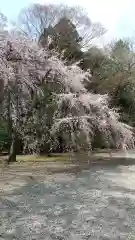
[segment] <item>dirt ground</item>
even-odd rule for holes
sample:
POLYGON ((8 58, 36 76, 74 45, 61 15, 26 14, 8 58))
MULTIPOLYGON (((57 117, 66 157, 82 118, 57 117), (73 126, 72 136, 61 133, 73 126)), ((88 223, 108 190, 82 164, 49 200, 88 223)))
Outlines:
MULTIPOLYGON (((49 174, 45 163, 25 163, 21 164, 17 163, 5 168, 1 168, 0 177, 0 240, 21 240, 53 240, 57 239, 62 240, 78 240, 89 239, 94 240, 98 239, 102 240, 135 239, 135 165, 130 165, 126 166, 120 165, 94 165, 85 170, 74 173, 70 172, 49 174)), ((57 168, 53 162, 53 168, 57 168)), ((47 166, 49 170, 50 165, 47 166)))

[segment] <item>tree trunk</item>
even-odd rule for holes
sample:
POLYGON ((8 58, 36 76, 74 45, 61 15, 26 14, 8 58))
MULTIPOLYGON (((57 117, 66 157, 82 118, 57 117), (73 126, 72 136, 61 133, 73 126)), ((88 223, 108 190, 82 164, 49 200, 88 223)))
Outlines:
POLYGON ((12 141, 9 154, 8 160, 8 164, 11 162, 16 162, 16 135, 14 134, 12 134, 12 141))
POLYGON ((63 140, 61 136, 58 137, 59 145, 59 152, 62 153, 63 151, 63 140))

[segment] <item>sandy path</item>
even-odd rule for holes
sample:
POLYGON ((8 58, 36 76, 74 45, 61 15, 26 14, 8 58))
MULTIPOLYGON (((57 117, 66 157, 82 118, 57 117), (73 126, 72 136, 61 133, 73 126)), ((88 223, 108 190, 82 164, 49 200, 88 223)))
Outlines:
POLYGON ((93 240, 100 239, 100 240, 135 239, 135 166, 102 167, 93 167, 89 170, 84 171, 76 176, 72 174, 62 174, 46 175, 43 167, 41 165, 36 172, 37 168, 19 167, 12 166, 12 168, 1 171, 0 178, 0 240, 19 240, 23 239, 36 240, 52 240, 57 239, 62 240, 66 239, 73 240, 89 239, 93 240), (34 180, 28 177, 29 175, 35 176, 34 180))

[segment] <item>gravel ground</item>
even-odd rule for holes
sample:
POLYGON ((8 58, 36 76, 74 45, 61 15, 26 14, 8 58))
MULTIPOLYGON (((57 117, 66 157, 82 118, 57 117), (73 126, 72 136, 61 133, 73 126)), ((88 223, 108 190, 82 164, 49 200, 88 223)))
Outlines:
POLYGON ((93 166, 90 170, 86 170, 77 175, 60 173, 51 175, 46 175, 43 167, 41 165, 36 172, 36 168, 24 167, 17 167, 13 166, 8 169, 2 170, 0 176, 0 240, 52 240, 57 239, 62 240, 66 239, 71 240, 81 240, 86 239, 97 240, 115 240, 119 239, 128 240, 135 239, 135 166, 113 166, 103 167, 93 166))

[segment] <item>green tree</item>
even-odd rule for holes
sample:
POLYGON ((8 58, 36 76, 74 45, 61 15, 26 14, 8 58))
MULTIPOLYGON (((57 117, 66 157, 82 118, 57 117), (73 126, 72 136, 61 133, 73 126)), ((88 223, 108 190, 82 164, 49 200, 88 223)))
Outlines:
POLYGON ((84 52, 83 57, 81 61, 80 66, 83 70, 90 70, 91 76, 91 81, 87 83, 87 88, 89 91, 93 91, 93 92, 97 93, 99 92, 99 88, 101 80, 101 79, 103 76, 104 70, 103 72, 102 66, 106 60, 106 56, 104 51, 101 49, 95 46, 92 46, 91 48, 84 52))
POLYGON ((109 94, 111 98, 111 105, 119 107, 122 114, 122 119, 127 122, 131 123, 133 121, 134 123, 134 115, 135 107, 134 109, 135 103, 134 97, 135 95, 135 80, 134 82, 135 74, 135 61, 134 42, 133 42, 129 40, 121 40, 111 43, 105 52, 105 59, 102 61, 100 66, 98 70, 99 70, 99 78, 94 79, 92 83, 97 92, 105 94, 109 94))
POLYGON ((63 56, 68 62, 72 60, 73 61, 80 60, 83 55, 82 51, 81 50, 81 40, 82 40, 78 33, 75 25, 68 19, 64 17, 60 19, 60 21, 53 27, 49 27, 49 28, 44 30, 44 33, 40 36, 39 41, 44 48, 49 40, 47 39, 50 39, 50 44, 49 42, 48 46, 50 50, 54 49, 61 54, 62 54, 63 51, 63 56))

